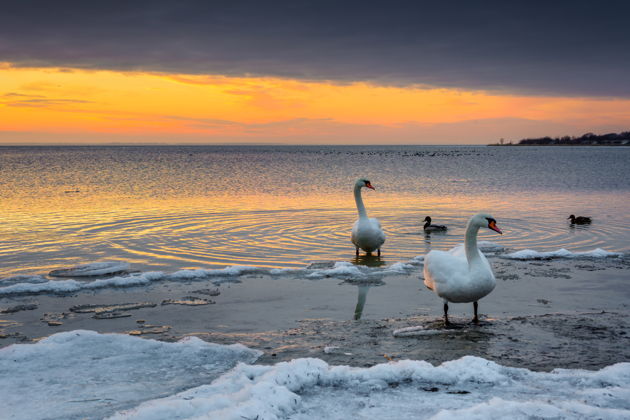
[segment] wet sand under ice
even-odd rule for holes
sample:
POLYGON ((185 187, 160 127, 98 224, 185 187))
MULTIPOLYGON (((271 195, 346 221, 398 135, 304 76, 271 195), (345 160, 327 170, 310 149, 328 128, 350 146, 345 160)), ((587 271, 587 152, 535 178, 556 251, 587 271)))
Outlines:
POLYGON ((475 355, 507 365, 546 371, 557 367, 594 369, 630 360, 630 262, 629 258, 571 259, 516 261, 494 257, 490 259, 498 279, 497 288, 480 302, 481 326, 471 325, 472 304, 451 304, 451 315, 458 328, 444 329, 441 320, 442 302, 421 284, 421 267, 406 275, 392 275, 364 283, 336 278, 308 279, 298 273, 276 277, 255 274, 241 276, 240 281, 215 285, 208 280, 179 283, 165 282, 142 288, 107 289, 70 295, 38 295, 0 298, 0 347, 19 342, 30 342, 57 332, 80 329, 131 334, 173 342, 186 335, 194 335, 211 342, 226 344, 238 342, 265 352, 258 362, 265 364, 302 357, 318 357, 332 364, 369 366, 389 360, 412 359, 425 360, 435 364, 467 355, 475 355), (365 297, 363 308, 356 304, 365 297))

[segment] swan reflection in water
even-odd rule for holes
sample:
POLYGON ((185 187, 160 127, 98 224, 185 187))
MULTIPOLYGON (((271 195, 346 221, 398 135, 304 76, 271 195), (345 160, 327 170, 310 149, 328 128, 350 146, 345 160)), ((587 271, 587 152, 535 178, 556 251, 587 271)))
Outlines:
POLYGON ((367 296, 368 291, 371 287, 367 285, 358 285, 358 295, 357 302, 354 313, 354 320, 358 320, 361 318, 365 304, 367 296))
MULTIPOLYGON (((380 257, 381 256, 368 254, 364 255, 357 256, 350 261, 356 265, 361 265, 369 267, 378 267, 385 266, 386 262, 380 257)), ((358 291, 358 295, 357 302, 354 313, 354 320, 358 320, 361 318, 366 301, 368 291, 372 285, 362 284, 357 285, 358 291)))
POLYGON ((375 255, 368 254, 364 255, 360 255, 353 258, 350 262, 355 265, 361 265, 369 267, 380 267, 386 264, 385 260, 381 256, 375 255))

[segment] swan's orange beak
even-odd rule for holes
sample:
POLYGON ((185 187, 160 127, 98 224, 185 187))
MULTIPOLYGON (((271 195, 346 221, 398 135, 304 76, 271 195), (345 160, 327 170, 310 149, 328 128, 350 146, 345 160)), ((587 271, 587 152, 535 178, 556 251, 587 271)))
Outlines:
POLYGON ((368 182, 366 183, 366 187, 371 189, 374 190, 376 189, 370 184, 372 183, 368 182))
POLYGON ((500 234, 502 234, 502 232, 496 225, 495 221, 491 221, 488 225, 488 228, 497 232, 500 234))

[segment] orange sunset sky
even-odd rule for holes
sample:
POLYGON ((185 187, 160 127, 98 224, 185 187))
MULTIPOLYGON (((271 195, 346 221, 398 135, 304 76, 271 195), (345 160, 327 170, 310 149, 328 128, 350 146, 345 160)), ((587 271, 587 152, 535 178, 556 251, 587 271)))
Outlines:
POLYGON ((453 17, 437 6, 416 16, 427 19, 422 26, 414 19, 405 20, 408 10, 364 10, 359 22, 355 10, 335 9, 336 18, 301 9, 256 10, 249 8, 218 10, 199 3, 180 10, 170 2, 156 2, 140 7, 133 4, 112 12, 78 4, 49 20, 47 14, 16 5, 7 14, 28 16, 31 26, 0 19, 0 87, 0 144, 53 143, 190 143, 371 144, 479 144, 530 137, 573 135, 630 130, 630 94, 626 86, 624 40, 576 32, 564 36, 582 16, 607 29, 610 21, 597 22, 596 10, 578 11, 568 27, 562 27, 567 9, 547 10, 545 17, 561 25, 556 32, 545 29, 542 36, 515 29, 522 23, 535 24, 536 10, 509 8, 472 7, 453 17), (439 19, 458 20, 460 25, 442 31, 439 19), (185 25, 172 17, 178 13, 188 16, 185 25), (494 26, 478 23, 492 17, 494 26), (615 55, 617 61, 597 65, 615 55), (500 13, 502 21, 488 13, 500 13))
POLYGON ((3 76, 0 82, 1 142, 6 143, 60 143, 133 142, 201 143, 246 142, 301 143, 485 143, 504 138, 514 140, 527 136, 577 134, 597 129, 605 131, 623 130, 630 119, 630 99, 547 96, 533 96, 417 85, 400 87, 361 82, 339 83, 268 77, 230 77, 219 75, 195 75, 135 72, 82 70, 67 68, 18 68, 6 63, 0 68, 3 76))

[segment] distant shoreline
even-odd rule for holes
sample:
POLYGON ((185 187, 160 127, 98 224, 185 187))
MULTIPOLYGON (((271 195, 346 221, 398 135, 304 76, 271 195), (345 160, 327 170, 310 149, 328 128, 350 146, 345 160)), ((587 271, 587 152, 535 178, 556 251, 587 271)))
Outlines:
POLYGON ((630 146, 630 141, 629 143, 621 144, 600 143, 592 144, 529 144, 509 143, 501 144, 499 143, 487 144, 487 146, 517 146, 521 147, 536 146, 562 146, 583 147, 581 146, 588 147, 598 147, 602 146, 611 147, 625 147, 630 146))
POLYGON ((552 138, 548 136, 537 138, 522 139, 518 143, 506 142, 502 139, 497 143, 490 144, 487 146, 630 146, 630 131, 618 133, 610 133, 599 135, 591 133, 587 133, 579 137, 565 136, 552 138))

